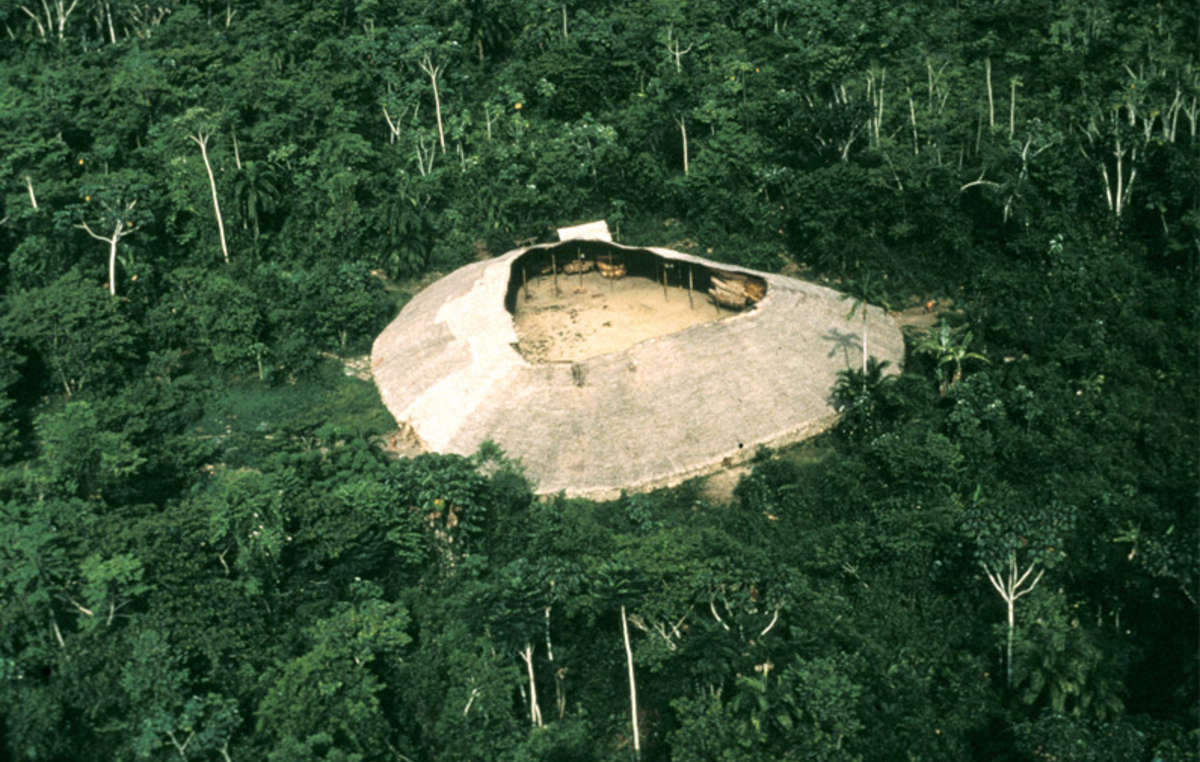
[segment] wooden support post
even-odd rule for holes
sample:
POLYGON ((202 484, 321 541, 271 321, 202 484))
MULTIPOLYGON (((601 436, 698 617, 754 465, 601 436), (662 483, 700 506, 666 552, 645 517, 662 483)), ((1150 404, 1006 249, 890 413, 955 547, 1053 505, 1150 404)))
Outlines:
POLYGON ((662 283, 664 295, 664 301, 669 301, 667 286, 667 265, 665 261, 662 264, 662 283))
POLYGON ((558 283, 556 260, 556 256, 552 251, 552 263, 553 279, 555 295, 558 296, 560 293, 558 283))
POLYGON ((691 265, 689 265, 688 274, 688 290, 689 308, 694 310, 693 293, 694 284, 693 277, 693 270, 691 265))
POLYGON ((524 292, 526 301, 529 299, 529 291, 526 272, 526 268, 524 264, 522 266, 522 285, 524 292))
POLYGON ((583 263, 584 257, 583 252, 577 249, 577 259, 579 267, 579 289, 581 293, 583 290, 583 276, 584 270, 583 263))

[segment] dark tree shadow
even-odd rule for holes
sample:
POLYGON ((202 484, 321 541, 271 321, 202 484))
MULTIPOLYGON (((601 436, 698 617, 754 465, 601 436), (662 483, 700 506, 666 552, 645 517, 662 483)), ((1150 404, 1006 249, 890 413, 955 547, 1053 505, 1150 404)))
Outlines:
POLYGON ((840 350, 843 355, 847 368, 855 367, 849 358, 850 349, 854 349, 861 356, 862 348, 861 340, 857 333, 840 331, 835 328, 826 332, 821 338, 831 343, 831 347, 827 355, 828 358, 833 358, 840 350))

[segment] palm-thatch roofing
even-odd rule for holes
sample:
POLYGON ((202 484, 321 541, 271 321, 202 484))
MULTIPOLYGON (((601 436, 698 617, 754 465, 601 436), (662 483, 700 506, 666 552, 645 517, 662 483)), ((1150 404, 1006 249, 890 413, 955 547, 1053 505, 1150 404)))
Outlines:
MULTIPOLYGON (((837 418, 829 398, 840 370, 861 365, 862 319, 839 292, 796 279, 734 267, 662 248, 636 248, 592 241, 588 246, 629 258, 655 258, 714 276, 708 283, 753 282, 760 297, 745 311, 576 363, 530 364, 518 351, 511 307, 520 281, 519 267, 538 263, 563 243, 531 246, 461 268, 417 294, 374 342, 371 364, 383 403, 428 451, 469 454, 490 439, 521 460, 538 493, 609 499, 624 490, 643 490, 676 484, 749 458, 759 445, 778 446, 807 438, 828 428, 837 418)), ((868 308, 869 354, 899 367, 905 347, 899 327, 881 308, 868 308)))

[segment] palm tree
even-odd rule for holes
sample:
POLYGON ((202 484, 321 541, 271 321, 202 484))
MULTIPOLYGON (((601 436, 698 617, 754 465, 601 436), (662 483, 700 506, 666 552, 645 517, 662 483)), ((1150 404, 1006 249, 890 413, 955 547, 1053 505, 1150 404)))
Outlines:
POLYGON ((846 281, 845 285, 847 292, 841 298, 845 300, 853 300, 851 308, 847 316, 847 320, 853 319, 855 313, 861 311, 863 325, 862 348, 862 375, 865 389, 866 380, 868 376, 869 334, 868 312, 871 302, 880 305, 887 310, 888 306, 879 281, 873 278, 871 272, 867 272, 860 278, 846 281))
POLYGON ((896 411, 898 400, 892 392, 892 386, 897 376, 884 373, 890 363, 870 357, 867 373, 863 374, 853 368, 840 371, 830 400, 841 417, 837 430, 852 441, 868 441, 882 432, 885 422, 896 411))
POLYGON ((973 339, 973 334, 966 325, 952 328, 943 320, 937 329, 928 330, 914 349, 914 353, 934 355, 940 378, 939 391, 942 396, 963 378, 963 364, 969 360, 976 360, 989 364, 988 358, 980 353, 968 351, 973 339), (948 379, 943 366, 952 366, 953 369, 948 379))
POLYGON ((251 160, 246 162, 236 175, 234 185, 234 196, 245 221, 252 223, 254 241, 257 249, 261 233, 260 221, 262 217, 275 211, 280 195, 274 167, 268 163, 262 163, 251 160))

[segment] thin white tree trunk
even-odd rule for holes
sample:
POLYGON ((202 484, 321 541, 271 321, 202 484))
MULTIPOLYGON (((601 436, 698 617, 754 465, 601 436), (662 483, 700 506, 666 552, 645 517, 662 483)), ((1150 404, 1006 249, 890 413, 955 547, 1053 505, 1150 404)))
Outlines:
POLYGON ((986 81, 989 111, 989 128, 994 130, 995 124, 995 113, 993 92, 992 79, 992 69, 990 57, 985 59, 986 81))
POLYGON ((1012 662, 1015 625, 1015 601, 1035 589, 1044 573, 1044 569, 1038 571, 1037 575, 1030 582, 1028 579, 1036 567, 1036 562, 1031 562, 1025 570, 1019 574, 1015 551, 1009 554, 1007 575, 1003 577, 999 570, 993 571, 984 563, 980 562, 989 581, 1006 603, 1007 621, 1006 654, 1005 668, 1006 672, 1006 685, 1012 687, 1012 662))
POLYGON ((122 227, 122 223, 119 221, 110 240, 108 265, 109 275, 109 283, 110 295, 116 296, 116 284, 115 273, 117 254, 117 245, 122 227))
POLYGON ((106 2, 103 5, 103 12, 106 20, 110 42, 110 44, 116 44, 115 30, 112 17, 111 4, 112 3, 106 2))
POLYGON ((910 107, 910 119, 912 130, 912 134, 914 146, 914 155, 919 155, 919 150, 918 131, 915 110, 915 104, 910 92, 908 99, 910 107))
POLYGON ((50 619, 53 633, 56 641, 60 649, 65 647, 65 641, 52 609, 50 612, 50 619))
POLYGON ((31 176, 25 175, 24 179, 26 183, 29 196, 32 207, 35 210, 39 209, 32 182, 31 176))
MULTIPOLYGON (((109 244, 108 270, 109 276, 109 288, 111 296, 116 296, 116 278, 115 274, 118 242, 122 238, 132 232, 132 227, 126 228, 125 220, 118 218, 111 236, 105 237, 94 232, 85 221, 75 226, 82 229, 95 239, 109 244)), ((136 200, 126 205, 125 212, 131 211, 136 204, 136 200)))
POLYGON ((876 147, 879 144, 881 127, 884 113, 884 88, 886 77, 886 69, 881 69, 876 87, 876 104, 874 125, 875 139, 876 147))
POLYGON ((1121 148, 1121 142, 1119 136, 1115 143, 1115 149, 1114 154, 1116 158, 1116 191, 1114 195, 1114 212, 1117 217, 1121 216, 1122 209, 1123 187, 1123 160, 1124 152, 1121 148))
POLYGON ((864 330, 863 343, 863 371, 864 383, 867 376, 869 349, 869 325, 867 312, 869 307, 864 302, 863 311, 863 325, 864 330))
POLYGON ((677 123, 680 128, 682 144, 683 164, 683 171, 686 176, 689 172, 689 159, 688 142, 686 126, 686 120, 681 117, 676 119, 677 123))
POLYGON ((565 714, 566 701, 563 686, 563 681, 566 669, 556 667, 551 637, 551 606, 545 606, 544 610, 545 624, 545 640, 548 660, 555 680, 556 696, 556 707, 558 719, 562 720, 565 714))
POLYGON ((498 114, 494 119, 487 105, 485 103, 484 108, 485 121, 487 140, 490 142, 493 138, 493 133, 492 126, 494 121, 498 118, 498 114))
POLYGON ((537 698, 535 675, 533 664, 533 649, 531 644, 528 642, 520 654, 527 667, 527 671, 529 680, 529 695, 530 701, 531 723, 536 727, 543 727, 543 720, 537 698))
POLYGON ((1006 649, 1006 686, 1011 687, 1012 679, 1012 671, 1013 651, 1015 624, 1015 598, 1009 597, 1005 599, 1007 607, 1007 626, 1006 649))
POLYGON ((231 129, 231 134, 234 150, 235 166, 239 171, 243 169, 243 166, 240 157, 240 148, 235 129, 231 129))
POLYGON ((1015 133, 1015 94, 1017 86, 1017 82, 1015 78, 1010 81, 1010 109, 1009 130, 1008 135, 1010 142, 1013 138, 1015 133))
POLYGON ((21 6, 21 10, 33 20, 37 28, 39 37, 44 38, 46 37, 46 29, 42 22, 36 14, 25 6, 21 6))
POLYGON ((673 30, 668 29, 666 47, 674 61, 677 75, 682 73, 682 66, 681 62, 682 56, 690 52, 693 46, 689 45, 686 49, 682 49, 679 40, 673 34, 673 30))
POLYGON ((634 753, 636 758, 640 758, 640 741, 638 720, 637 697, 633 659, 629 636, 626 608, 623 604, 620 609, 622 630, 626 655, 631 699, 631 713, 634 753))
POLYGON ((446 150, 445 138, 440 105, 440 96, 436 76, 431 77, 435 101, 435 112, 439 136, 439 144, 443 154, 446 150))
POLYGON ((431 58, 427 53, 419 63, 419 67, 430 77, 435 101, 435 112, 439 136, 439 144, 443 154, 446 150, 445 139, 442 120, 440 104, 440 97, 437 79, 444 67, 435 66, 431 58))
POLYGON ((400 133, 400 127, 399 123, 391 118, 386 106, 381 106, 389 131, 389 143, 394 144, 400 133))
POLYGON ((230 261, 223 222, 215 179, 207 153, 207 143, 209 137, 207 133, 199 132, 188 137, 200 147, 204 165, 209 179, 214 211, 217 223, 221 249, 225 263, 229 265, 230 261))

